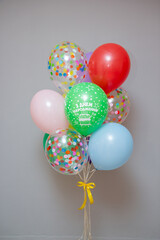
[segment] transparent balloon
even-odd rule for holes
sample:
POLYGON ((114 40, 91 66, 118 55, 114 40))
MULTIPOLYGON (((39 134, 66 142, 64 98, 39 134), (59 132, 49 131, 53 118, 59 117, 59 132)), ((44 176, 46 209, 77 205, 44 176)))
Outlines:
MULTIPOLYGON (((82 82, 92 82, 90 78, 88 69, 87 67, 87 72, 85 76, 86 76, 83 80, 82 82)), ((90 58, 93 52, 88 52, 87 54, 86 52, 87 63, 89 63, 90 58)))
POLYGON ((55 134, 53 135, 49 135, 49 136, 46 142, 45 149, 45 153, 51 167, 60 173, 67 175, 74 175, 80 173, 87 161, 87 143, 85 139, 78 133, 75 130, 71 129, 68 129, 64 130, 57 130, 55 134))
POLYGON ((87 72, 87 59, 84 51, 76 44, 71 42, 65 41, 58 44, 52 49, 51 54, 49 57, 48 66, 49 71, 50 69, 50 78, 54 83, 58 89, 60 89, 62 93, 66 94, 73 86, 83 81, 87 72))
POLYGON ((119 88, 115 90, 108 94, 107 93, 109 107, 108 114, 104 123, 114 122, 116 123, 120 123, 124 122, 128 115, 130 110, 130 101, 128 96, 127 91, 121 88, 119 88))

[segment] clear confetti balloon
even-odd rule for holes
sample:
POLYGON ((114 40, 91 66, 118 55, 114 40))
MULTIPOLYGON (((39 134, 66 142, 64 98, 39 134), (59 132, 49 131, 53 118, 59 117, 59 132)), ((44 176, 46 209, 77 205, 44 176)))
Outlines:
POLYGON ((128 96, 127 91, 121 88, 119 88, 113 91, 108 94, 107 94, 109 106, 108 114, 104 123, 112 122, 119 123, 120 123, 124 122, 127 117, 130 110, 130 101, 128 96))
POLYGON ((67 175, 73 175, 77 174, 82 170, 84 166, 87 161, 87 143, 85 139, 78 133, 75 130, 71 129, 68 129, 64 130, 57 130, 54 136, 50 134, 46 142, 45 149, 45 153, 50 165, 53 168, 60 173, 67 175))
POLYGON ((49 71, 50 69, 50 78, 54 83, 57 87, 59 89, 65 94, 75 85, 83 81, 87 72, 87 59, 85 54, 83 50, 76 44, 71 42, 65 41, 58 44, 52 49, 51 54, 49 57, 48 66, 49 71))

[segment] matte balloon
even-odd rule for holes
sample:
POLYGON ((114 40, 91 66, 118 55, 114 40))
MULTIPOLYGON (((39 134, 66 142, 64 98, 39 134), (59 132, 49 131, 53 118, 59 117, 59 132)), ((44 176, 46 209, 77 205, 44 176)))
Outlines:
POLYGON ((128 54, 126 50, 121 46, 117 44, 111 43, 106 44, 102 45, 95 50, 92 55, 89 62, 89 72, 92 82, 96 84, 102 88, 106 93, 106 94, 109 93, 119 87, 126 79, 129 73, 130 69, 130 59, 128 54))
POLYGON ((123 125, 116 123, 106 123, 104 125, 91 135, 91 137, 89 141, 89 145, 88 150, 90 157, 94 166, 97 170, 112 170, 120 167, 127 162, 132 152, 133 148, 133 141, 131 133, 123 125))
POLYGON ((61 93, 66 93, 76 84, 81 82, 85 77, 87 66, 87 61, 85 53, 77 44, 71 42, 65 41, 64 41, 58 44, 52 49, 51 54, 49 57, 48 66, 49 71, 50 69, 50 79, 54 81, 52 82, 63 92, 61 93))
POLYGON ((121 88, 119 88, 115 90, 108 94, 107 93, 108 101, 109 105, 108 114, 104 123, 113 122, 120 123, 124 122, 127 117, 130 110, 130 101, 128 96, 127 91, 121 88))
POLYGON ((106 95, 102 89, 96 85, 91 83, 80 83, 72 88, 68 93, 65 99, 65 113, 70 124, 80 133, 85 136, 89 135, 102 125, 106 117, 108 110, 108 100, 106 95))
POLYGON ((45 153, 48 160, 52 168, 60 173, 67 175, 74 175, 78 173, 82 170, 84 166, 87 161, 87 144, 84 138, 78 133, 75 130, 69 129, 65 130, 59 130, 53 135, 49 135, 49 136, 46 143, 45 153))
POLYGON ((49 134, 53 134, 57 129, 67 129, 69 124, 65 116, 64 109, 64 98, 58 93, 54 91, 50 90, 41 90, 34 95, 31 102, 30 109, 31 115, 33 120, 38 127, 44 132, 49 134))
POLYGON ((43 149, 45 150, 46 141, 49 135, 50 134, 45 133, 43 139, 43 149))

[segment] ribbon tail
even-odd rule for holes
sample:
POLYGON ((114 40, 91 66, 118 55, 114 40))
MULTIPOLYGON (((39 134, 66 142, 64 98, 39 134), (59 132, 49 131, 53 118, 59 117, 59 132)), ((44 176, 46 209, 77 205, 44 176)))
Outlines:
POLYGON ((90 203, 91 204, 95 203, 94 202, 92 194, 89 187, 88 189, 87 187, 87 192, 90 203))
POLYGON ((84 190, 85 194, 84 195, 84 201, 82 205, 79 209, 80 210, 81 210, 85 207, 87 200, 86 190, 84 190))

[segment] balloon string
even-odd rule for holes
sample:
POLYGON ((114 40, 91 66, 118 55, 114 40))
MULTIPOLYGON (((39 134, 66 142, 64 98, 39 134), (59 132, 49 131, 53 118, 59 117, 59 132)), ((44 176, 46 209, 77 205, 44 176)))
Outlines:
POLYGON ((80 173, 78 173, 79 176, 82 181, 83 181, 83 179, 80 173))
POLYGON ((89 181, 91 177, 92 177, 96 170, 97 169, 93 169, 90 173, 90 175, 88 179, 88 181, 89 181))
MULTIPOLYGON (((91 232, 91 220, 90 205, 90 201, 87 201, 86 205, 84 207, 84 228, 82 236, 78 239, 80 240, 90 240, 92 239, 91 232)), ((83 173, 83 178, 81 174, 78 174, 81 180, 83 180, 83 182, 87 184, 87 183, 91 178, 95 172, 96 170, 97 169, 92 169, 93 167, 93 165, 88 162, 90 161, 87 161, 86 165, 84 166, 83 173)), ((85 190, 84 192, 84 200, 85 198, 85 190)), ((86 158, 88 159, 88 157, 86 158)))

